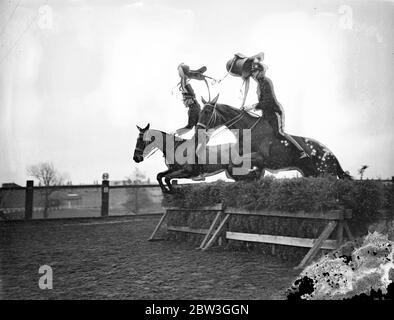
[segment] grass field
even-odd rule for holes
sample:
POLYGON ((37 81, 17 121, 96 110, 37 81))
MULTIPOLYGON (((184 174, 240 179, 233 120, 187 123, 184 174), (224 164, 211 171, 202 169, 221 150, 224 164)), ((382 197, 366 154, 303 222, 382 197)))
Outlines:
POLYGON ((35 221, 27 222, 0 222, 0 293, 2 299, 285 299, 284 292, 298 274, 290 265, 270 257, 265 257, 260 254, 251 252, 236 252, 219 248, 204 252, 198 251, 193 244, 170 241, 150 242, 146 241, 157 222, 158 217, 130 217, 105 219, 35 221), (53 268, 53 290, 42 290, 38 288, 39 267, 45 264, 53 268))

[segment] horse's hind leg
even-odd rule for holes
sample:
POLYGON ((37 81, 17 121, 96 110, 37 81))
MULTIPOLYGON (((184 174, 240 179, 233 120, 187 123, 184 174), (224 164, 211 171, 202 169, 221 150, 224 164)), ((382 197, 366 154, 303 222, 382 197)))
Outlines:
MULTIPOLYGON (((303 177, 315 177, 319 176, 319 172, 315 169, 317 168, 311 167, 311 166, 308 162, 307 164, 303 163, 305 164, 297 165, 297 167, 301 173, 303 177)), ((305 157, 304 159, 306 159, 305 157)))
POLYGON ((240 174, 236 175, 234 172, 235 169, 241 169, 241 166, 230 163, 226 171, 226 175, 236 181, 243 180, 257 180, 261 178, 261 173, 264 176, 265 171, 262 165, 262 157, 256 151, 254 153, 243 155, 243 159, 248 160, 246 168, 244 164, 243 160, 241 164, 244 169, 239 171, 240 174), (242 173, 243 170, 243 175, 242 173))

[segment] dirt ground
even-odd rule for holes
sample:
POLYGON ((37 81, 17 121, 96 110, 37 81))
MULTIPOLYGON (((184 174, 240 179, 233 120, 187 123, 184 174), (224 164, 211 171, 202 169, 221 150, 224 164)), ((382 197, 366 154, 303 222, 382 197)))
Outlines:
POLYGON ((0 298, 7 299, 286 299, 284 293, 298 274, 289 264, 257 253, 249 252, 238 252, 216 248, 203 252, 196 250, 194 244, 169 241, 147 242, 148 238, 159 218, 155 217, 144 218, 135 217, 106 220, 72 220, 5 223, 0 223, 0 298), (40 265, 50 265, 53 270, 53 290, 40 290, 37 282, 41 276, 38 272, 40 265))

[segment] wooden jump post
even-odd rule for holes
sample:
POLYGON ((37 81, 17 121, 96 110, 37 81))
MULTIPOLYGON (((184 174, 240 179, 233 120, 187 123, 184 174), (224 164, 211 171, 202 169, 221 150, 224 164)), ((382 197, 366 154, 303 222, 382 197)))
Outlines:
POLYGON ((102 200, 101 209, 101 217, 107 217, 109 214, 109 182, 108 180, 104 180, 102 181, 101 194, 101 202, 102 200))
POLYGON ((199 207, 191 209, 183 209, 171 207, 167 208, 165 212, 160 219, 154 230, 152 234, 148 240, 151 241, 160 240, 164 240, 161 238, 159 239, 155 238, 156 235, 168 216, 173 212, 182 210, 187 212, 204 211, 210 211, 217 212, 209 228, 207 229, 201 229, 191 228, 187 226, 174 226, 168 225, 166 231, 191 233, 205 235, 198 249, 203 249, 210 238, 211 234, 215 231, 215 228, 223 214, 224 208, 224 204, 218 204, 213 206, 199 207))
POLYGON ((31 220, 33 216, 33 210, 34 190, 34 181, 32 180, 27 180, 26 183, 26 187, 25 192, 26 190, 25 197, 25 220, 31 220))
POLYGON ((390 198, 391 202, 391 210, 389 210, 391 214, 391 218, 394 218, 394 176, 392 176, 391 181, 391 200, 390 198))

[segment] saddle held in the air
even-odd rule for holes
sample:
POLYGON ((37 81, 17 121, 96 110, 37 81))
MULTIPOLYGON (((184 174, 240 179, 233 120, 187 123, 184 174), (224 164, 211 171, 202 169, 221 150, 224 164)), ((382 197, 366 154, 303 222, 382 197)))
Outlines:
POLYGON ((181 77, 184 76, 185 76, 190 79, 200 80, 204 80, 206 76, 202 74, 207 70, 206 66, 204 66, 196 70, 191 70, 189 66, 183 63, 179 65, 178 69, 181 77))

